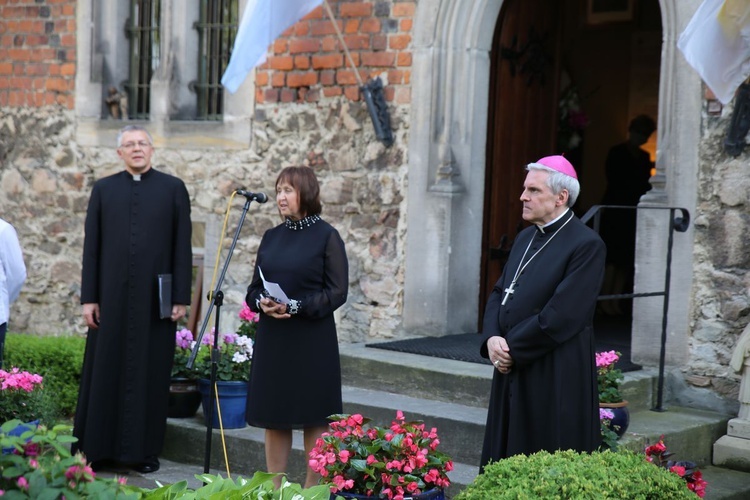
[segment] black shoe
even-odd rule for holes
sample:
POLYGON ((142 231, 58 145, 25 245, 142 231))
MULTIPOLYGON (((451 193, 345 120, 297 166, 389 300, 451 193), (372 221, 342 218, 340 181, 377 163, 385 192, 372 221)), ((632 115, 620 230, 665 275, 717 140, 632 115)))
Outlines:
POLYGON ((145 461, 140 463, 133 466, 133 470, 134 470, 140 473, 150 473, 158 471, 160 467, 159 461, 157 457, 148 457, 145 461))

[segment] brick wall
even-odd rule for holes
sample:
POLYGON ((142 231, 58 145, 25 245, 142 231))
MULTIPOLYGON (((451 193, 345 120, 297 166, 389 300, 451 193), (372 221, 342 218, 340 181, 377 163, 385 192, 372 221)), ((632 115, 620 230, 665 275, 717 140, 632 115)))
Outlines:
MULTIPOLYGON (((330 97, 344 95, 351 100, 360 100, 360 93, 356 76, 340 44, 333 25, 324 6, 320 6, 277 39, 269 51, 268 61, 256 70, 256 99, 258 103, 271 102, 316 102, 323 96, 330 97)), ((368 2, 337 0, 328 0, 362 81, 384 73, 388 84, 385 89, 386 100, 401 104, 410 103, 412 22, 417 1, 377 1, 368 2)))
POLYGON ((74 98, 76 62, 76 0, 0 0, 0 106, 21 107, 38 107, 52 105, 61 105, 68 109, 74 109, 74 98))

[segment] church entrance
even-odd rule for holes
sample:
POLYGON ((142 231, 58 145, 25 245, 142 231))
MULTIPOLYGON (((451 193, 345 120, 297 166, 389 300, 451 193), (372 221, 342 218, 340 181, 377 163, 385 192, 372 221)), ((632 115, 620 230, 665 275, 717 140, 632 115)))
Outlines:
MULTIPOLYGON (((524 227, 519 199, 527 163, 550 154, 565 154, 577 169, 582 190, 574 211, 581 217, 594 205, 599 205, 607 188, 606 159, 610 148, 628 140, 628 126, 634 117, 644 114, 657 120, 662 35, 661 14, 658 0, 636 0, 609 4, 575 0, 505 0, 498 16, 490 57, 491 63, 488 103, 488 125, 478 325, 480 331, 484 305, 502 271, 508 253, 518 232, 524 227)), ((609 330, 629 348, 631 321, 628 304, 624 304, 622 314, 600 314, 598 321, 603 330, 609 330)), ((655 161, 656 133, 641 147, 655 161)))

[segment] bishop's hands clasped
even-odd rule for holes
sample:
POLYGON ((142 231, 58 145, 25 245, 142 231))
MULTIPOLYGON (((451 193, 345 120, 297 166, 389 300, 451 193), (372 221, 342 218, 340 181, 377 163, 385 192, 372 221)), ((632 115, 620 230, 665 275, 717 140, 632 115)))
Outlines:
POLYGON ((503 374, 509 373, 513 365, 513 360, 510 354, 510 349, 505 338, 498 336, 492 336, 487 341, 487 347, 490 360, 498 371, 503 374))

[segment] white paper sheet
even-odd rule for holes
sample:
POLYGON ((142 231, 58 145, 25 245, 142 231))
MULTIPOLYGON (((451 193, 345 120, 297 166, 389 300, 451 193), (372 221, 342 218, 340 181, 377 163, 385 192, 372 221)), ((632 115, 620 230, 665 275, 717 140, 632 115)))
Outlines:
POLYGON ((267 291, 270 296, 278 302, 284 304, 289 304, 289 299, 281 287, 276 283, 270 282, 266 280, 263 273, 259 267, 259 273, 264 285, 265 290, 267 291))

